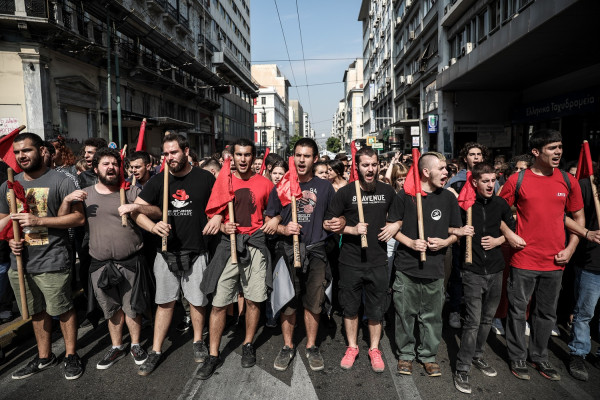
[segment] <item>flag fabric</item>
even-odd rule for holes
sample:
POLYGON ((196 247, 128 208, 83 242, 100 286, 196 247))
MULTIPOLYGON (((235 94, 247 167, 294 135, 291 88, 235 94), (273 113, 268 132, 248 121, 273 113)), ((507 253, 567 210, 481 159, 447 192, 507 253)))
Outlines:
POLYGON ((352 141, 351 144, 351 169, 350 173, 349 182, 351 183, 359 179, 357 166, 355 162, 355 155, 357 151, 356 146, 354 141, 352 141))
POLYGON ((146 118, 144 118, 141 124, 136 147, 136 152, 139 151, 146 151, 146 147, 144 142, 146 123, 146 118))
POLYGON ((575 175, 576 180, 587 178, 593 175, 593 167, 591 155, 588 141, 583 141, 578 162, 576 176, 575 175))
MULTIPOLYGON (((8 181, 7 182, 8 189, 13 189, 14 194, 16 199, 20 201, 23 206, 22 213, 29 213, 29 206, 27 202, 24 189, 20 182, 16 181, 12 182, 8 181)), ((13 224, 11 219, 6 225, 0 233, 0 240, 9 240, 14 238, 13 224)))
POLYGON ((260 169, 259 174, 260 175, 262 176, 265 170, 266 166, 266 159, 269 153, 270 153, 270 149, 268 146, 265 151, 264 158, 263 156, 263 161, 260 169))
POLYGON ((209 218, 211 218, 215 215, 219 214, 227 208, 229 202, 234 200, 234 193, 232 183, 230 160, 229 156, 224 159, 222 168, 213 187, 212 192, 206 207, 206 213, 209 218))
POLYGON ((294 296, 295 292, 294 287, 290 276, 288 268, 283 257, 281 257, 274 268, 273 277, 273 290, 271 294, 271 305, 274 317, 294 296))
POLYGON ((160 166, 159 173, 164 171, 165 161, 166 163, 166 157, 163 157, 163 159, 160 166))
POLYGON ((302 192, 300 188, 298 178, 297 171, 293 156, 290 156, 288 161, 289 169, 284 175, 281 180, 277 185, 276 188, 278 196, 283 207, 284 207, 291 203, 292 196, 298 199, 302 198, 302 192))
POLYGON ((412 155, 413 163, 410 168, 405 181, 404 190, 406 194, 415 197, 418 192, 420 192, 422 196, 427 196, 426 192, 422 190, 420 176, 418 166, 420 155, 419 148, 412 148, 412 155))
POLYGON ((120 154, 121 160, 119 173, 120 177, 120 189, 125 189, 125 190, 129 189, 131 183, 126 181, 125 176, 124 170, 125 158, 125 148, 123 148, 120 152, 120 154))
POLYGON ((467 172, 466 182, 463 186, 459 194, 458 199, 459 206, 466 211, 474 204, 476 198, 476 194, 475 189, 473 185, 473 179, 471 171, 467 172))
POLYGON ((0 158, 11 168, 17 173, 23 172, 18 164, 15 157, 13 150, 13 143, 14 139, 25 127, 24 125, 17 128, 8 134, 0 138, 0 158))

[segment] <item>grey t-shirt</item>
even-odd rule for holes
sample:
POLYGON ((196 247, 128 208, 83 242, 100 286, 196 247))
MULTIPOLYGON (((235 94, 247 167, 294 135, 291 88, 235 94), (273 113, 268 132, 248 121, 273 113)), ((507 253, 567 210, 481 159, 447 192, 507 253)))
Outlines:
MULTIPOLYGON (((141 232, 128 217, 127 227, 122 227, 122 220, 118 212, 120 204, 120 195, 118 191, 111 194, 99 194, 94 185, 83 189, 88 195, 85 201, 85 209, 89 234, 89 252, 92 257, 100 261, 113 260, 122 260, 128 258, 143 247, 143 242, 141 232)), ((129 204, 134 202, 136 195, 136 191, 127 190, 126 195, 129 204)))
MULTIPOLYGON (((39 226, 23 229, 23 237, 25 241, 25 248, 23 252, 23 265, 27 273, 41 273, 69 269, 71 264, 71 255, 67 229, 50 228, 39 226)), ((36 179, 30 181, 24 180, 23 173, 16 175, 14 180, 21 183, 25 190, 25 194, 31 213, 39 217, 56 217, 61 204, 65 197, 75 190, 75 185, 66 175, 49 168, 43 175, 36 179)), ((10 213, 7 183, 0 185, 0 213, 5 214, 10 213)), ((11 268, 17 269, 15 256, 11 253, 11 268)), ((23 211, 22 205, 17 199, 17 212, 23 211)))

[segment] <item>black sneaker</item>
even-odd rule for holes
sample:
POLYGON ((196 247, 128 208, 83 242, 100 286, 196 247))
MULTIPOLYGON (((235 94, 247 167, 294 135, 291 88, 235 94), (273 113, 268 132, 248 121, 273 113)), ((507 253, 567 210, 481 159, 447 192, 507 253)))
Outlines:
POLYGON ((12 374, 12 378, 17 380, 24 379, 53 366, 57 363, 56 357, 52 352, 49 358, 39 358, 39 355, 36 355, 35 358, 22 368, 16 371, 12 374))
POLYGON ((192 326, 191 318, 188 316, 187 316, 177 325, 176 329, 181 332, 185 332, 189 330, 192 326))
POLYGON ((527 363, 523 360, 518 360, 514 361, 510 361, 510 368, 512 373, 518 378, 524 380, 530 380, 530 376, 528 372, 527 363))
POLYGON ((576 379, 583 381, 588 381, 588 372, 583 357, 574 355, 571 355, 568 366, 570 374, 576 379))
POLYGON ((552 381, 560 381, 560 376, 551 364, 547 361, 543 361, 538 363, 530 362, 530 364, 533 368, 537 369, 540 374, 544 377, 552 381))
POLYGON ((107 351, 102 360, 97 363, 96 367, 100 370, 104 370, 109 368, 116 362, 120 359, 124 357, 127 353, 125 350, 125 346, 123 346, 123 349, 117 348, 111 348, 107 351))
POLYGON ((256 352, 252 343, 248 343, 242 346, 242 353, 241 366, 244 368, 249 368, 255 365, 256 363, 256 352))
POLYGON ((146 361, 139 367, 138 374, 142 376, 146 376, 153 372, 161 360, 163 354, 159 354, 153 351, 148 354, 146 361))
POLYGON ((136 345, 131 347, 131 349, 130 353, 134 359, 136 365, 141 365, 147 360, 148 356, 147 352, 139 345, 136 345))
POLYGON ((291 348, 286 345, 279 352, 274 362, 274 369, 278 371, 285 371, 288 367, 291 361, 295 355, 295 348, 291 348))
POLYGON ((475 367, 481 371, 484 375, 488 376, 493 377, 497 375, 497 371, 492 367, 484 360, 481 358, 473 358, 472 363, 475 367))
POLYGON ((76 353, 65 357, 64 362, 64 368, 65 378, 68 380, 74 380, 79 378, 83 373, 83 368, 81 360, 76 353))
POLYGON ((322 356, 317 346, 313 346, 306 349, 306 354, 311 370, 315 371, 319 371, 324 369, 324 361, 322 356))
POLYGON ((467 372, 465 371, 456 371, 453 378, 456 389, 463 393, 471 394, 472 390, 471 386, 469 382, 469 376, 467 372))
POLYGON ((205 362, 209 354, 208 348, 207 347, 204 341, 201 340, 201 341, 193 343, 193 347, 194 357, 195 362, 200 363, 205 362))
POLYGON ((198 372, 197 377, 202 380, 205 380, 211 377, 217 368, 218 368, 222 365, 222 361, 219 356, 215 356, 209 355, 204 363, 200 368, 198 372))

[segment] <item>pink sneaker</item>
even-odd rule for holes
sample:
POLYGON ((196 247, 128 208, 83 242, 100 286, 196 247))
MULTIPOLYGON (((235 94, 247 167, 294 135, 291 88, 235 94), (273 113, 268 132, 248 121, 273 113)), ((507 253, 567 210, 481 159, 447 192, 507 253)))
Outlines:
POLYGON ((371 363, 371 364, 373 371, 378 373, 383 372, 385 367, 381 352, 379 349, 375 348, 376 349, 370 349, 368 352, 371 363))
POLYGON ((348 346, 345 354, 341 361, 340 365, 342 369, 350 369, 353 365, 355 360, 358 355, 359 351, 359 349, 357 346, 356 348, 348 346))

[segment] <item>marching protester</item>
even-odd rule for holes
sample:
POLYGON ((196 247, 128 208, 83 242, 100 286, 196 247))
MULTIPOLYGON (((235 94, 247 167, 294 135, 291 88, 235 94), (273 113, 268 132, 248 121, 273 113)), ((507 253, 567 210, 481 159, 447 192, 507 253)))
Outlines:
MULTIPOLYGON (((143 151, 136 151, 129 156, 129 164, 132 170, 132 174, 135 179, 135 185, 141 189, 142 189, 149 179, 155 175, 155 172, 152 168, 151 160, 150 156, 147 152, 143 151)), ((127 179, 128 182, 132 182, 132 177, 127 179)))
POLYGON ((570 235, 567 243, 564 222, 566 212, 570 213, 577 224, 584 226, 585 220, 580 186, 573 176, 558 169, 563 152, 561 132, 550 130, 539 130, 530 135, 529 146, 535 159, 532 167, 509 176, 500 194, 510 206, 515 205, 517 212, 517 233, 525 242, 524 247, 514 253, 511 260, 511 268, 507 292, 509 304, 506 338, 511 372, 519 379, 530 380, 526 360, 548 380, 560 380, 560 375, 548 360, 548 342, 556 322, 556 311, 564 267, 570 261, 580 239, 575 235, 570 235), (525 336, 526 310, 532 294, 536 299, 532 314, 531 334, 528 349, 525 336))
POLYGON ((344 370, 352 367, 359 352, 357 341, 359 321, 358 312, 361 305, 363 293, 365 298, 364 313, 368 320, 369 337, 370 343, 368 353, 373 371, 382 373, 385 367, 379 346, 382 329, 382 320, 389 304, 388 291, 389 275, 386 242, 396 234, 400 224, 389 224, 399 219, 393 213, 393 205, 396 200, 396 194, 393 188, 377 180, 378 164, 378 155, 369 147, 363 147, 356 152, 355 158, 360 186, 360 194, 364 211, 364 222, 359 222, 359 213, 357 199, 358 194, 355 185, 347 185, 338 190, 332 200, 326 215, 325 227, 329 226, 329 219, 343 217, 347 220, 343 231, 339 262, 339 301, 343 311, 345 329, 348 345, 346 352, 340 364, 344 370), (366 249, 361 248, 361 235, 365 235, 368 245, 366 249))
MULTIPOLYGON (((246 309, 245 320, 246 329, 242 350, 241 367, 248 368, 256 364, 256 353, 253 342, 260 316, 260 306, 267 298, 267 282, 272 275, 269 251, 266 246, 265 235, 261 228, 263 224, 263 215, 273 184, 266 178, 258 174, 252 168, 255 155, 255 147, 253 142, 243 138, 238 140, 232 145, 235 173, 229 174, 223 169, 220 174, 221 180, 230 180, 234 195, 233 206, 234 211, 233 216, 225 213, 221 230, 224 234, 212 260, 207 268, 200 289, 207 295, 212 294, 212 308, 210 316, 210 343, 209 356, 197 374, 200 379, 208 379, 222 363, 219 353, 221 338, 225 327, 227 306, 237 301, 240 288, 244 295, 246 309), (236 235, 236 242, 238 259, 236 264, 231 258, 231 245, 230 238, 232 234, 236 235)), ((227 203, 220 200, 225 194, 217 190, 218 184, 213 191, 207 207, 207 216, 211 219, 225 210, 227 203)))
POLYGON ((205 307, 208 303, 208 298, 199 289, 207 262, 207 249, 202 235, 218 233, 221 222, 214 218, 208 223, 205 210, 215 179, 208 171, 191 166, 188 161, 189 144, 183 136, 169 133, 162 140, 162 150, 169 168, 168 185, 168 204, 163 204, 163 184, 165 171, 150 179, 134 203, 153 207, 150 212, 146 210, 137 215, 136 222, 146 230, 164 236, 168 234, 167 251, 160 251, 154 261, 154 273, 157 285, 155 296, 157 307, 154 326, 154 334, 152 348, 145 363, 140 366, 139 374, 143 376, 150 374, 157 367, 162 357, 162 346, 171 323, 175 303, 181 291, 190 304, 190 314, 194 333, 193 346, 194 358, 196 362, 204 362, 208 355, 208 349, 202 340, 205 318, 205 307), (168 225, 161 221, 157 223, 151 221, 161 219, 163 206, 168 208, 168 225))
MULTIPOLYGON (((20 298, 20 292, 16 256, 22 256, 23 261, 27 307, 32 317, 33 328, 37 345, 37 354, 31 362, 13 373, 12 379, 23 379, 57 364, 57 359, 51 348, 51 333, 52 317, 58 316, 65 344, 64 374, 66 379, 71 380, 79 378, 83 373, 83 366, 76 351, 77 335, 76 314, 73 305, 71 291, 71 264, 67 228, 84 225, 85 220, 82 203, 63 204, 63 200, 75 189, 75 185, 66 175, 49 168, 44 164, 42 156, 44 149, 42 140, 38 135, 31 133, 20 133, 14 138, 13 147, 16 160, 23 172, 15 176, 15 188, 19 183, 22 188, 22 196, 15 190, 18 213, 9 216, 8 183, 4 182, 0 188, 0 228, 12 224, 11 220, 18 222, 24 233, 24 237, 18 242, 11 238, 8 243, 12 251, 9 278, 16 298, 20 298)), ((20 312, 24 313, 19 302, 20 312)))

